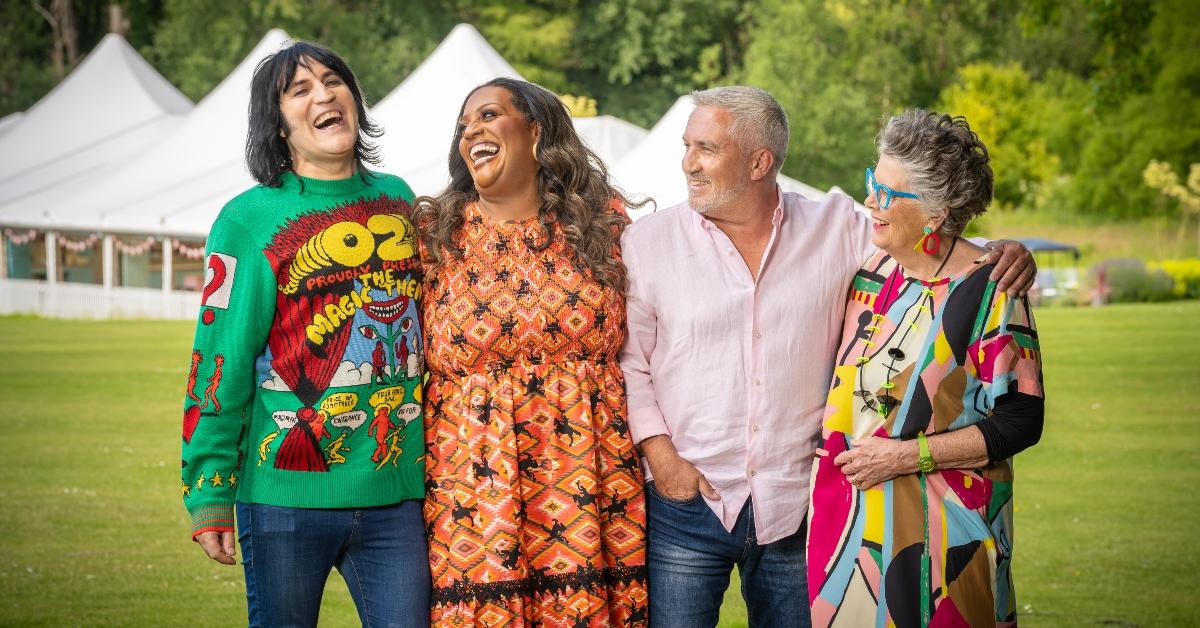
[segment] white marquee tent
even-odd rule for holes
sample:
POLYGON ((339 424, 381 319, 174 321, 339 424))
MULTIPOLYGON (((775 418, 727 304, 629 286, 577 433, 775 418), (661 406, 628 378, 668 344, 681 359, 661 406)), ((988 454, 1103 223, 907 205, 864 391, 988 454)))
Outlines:
POLYGON ((573 122, 576 130, 583 140, 608 167, 612 168, 621 158, 638 145, 648 136, 648 131, 634 124, 610 115, 574 118, 573 122))
MULTIPOLYGON (((496 77, 524 79, 486 40, 475 28, 467 24, 458 24, 420 66, 371 110, 371 114, 384 128, 385 133, 381 141, 382 169, 402 176, 418 194, 432 194, 441 190, 448 181, 447 159, 459 109, 470 90, 496 77)), ((613 116, 574 118, 577 132, 599 157, 610 165, 647 135, 645 130, 613 116)))
POLYGON ((250 76, 261 57, 278 50, 288 37, 283 31, 275 29, 270 31, 235 69, 187 115, 182 124, 127 161, 116 163, 87 185, 52 188, 32 202, 23 202, 19 211, 6 211, 0 218, 5 221, 69 230, 204 237, 221 205, 229 198, 254 184, 243 164, 250 76))
MULTIPOLYGON (((108 35, 77 70, 30 110, 0 120, 0 227, 0 258, 8 259, 4 244, 27 242, 29 237, 12 228, 39 229, 45 236, 47 281, 4 278, 5 264, 0 264, 0 312, 34 311, 53 316, 144 316, 191 317, 199 301, 196 292, 173 292, 172 256, 177 251, 193 255, 199 251, 179 240, 203 240, 224 202, 254 184, 243 163, 250 78, 256 63, 285 44, 288 35, 276 28, 211 92, 194 107, 118 36, 108 35), (130 250, 120 237, 153 238, 162 251, 160 276, 167 278, 160 289, 114 288, 114 245, 130 250), (102 238, 102 284, 60 283, 56 267, 59 247, 83 251, 102 238)), ((470 89, 497 76, 522 78, 473 27, 460 23, 413 73, 369 112, 386 131, 380 141, 383 170, 403 176, 419 195, 437 193, 448 181, 446 159, 458 109, 470 89)), ((692 105, 683 97, 650 132, 618 118, 603 116, 573 120, 583 140, 606 162, 619 185, 629 194, 654 196, 662 208, 687 197, 679 167, 680 137, 692 105)), ((790 179, 780 178, 784 188, 819 198, 821 192, 790 179)))
MULTIPOLYGON (((260 58, 278 49, 288 38, 282 31, 272 30, 227 78, 200 102, 173 132, 159 133, 153 146, 144 151, 147 138, 141 138, 136 159, 110 159, 114 164, 75 186, 42 182, 37 190, 0 207, 0 220, 9 225, 82 231, 99 230, 116 233, 147 233, 196 238, 204 238, 223 202, 254 184, 242 161, 250 76, 260 58)), ((434 193, 446 184, 446 152, 461 101, 471 88, 496 76, 521 77, 469 24, 457 26, 428 58, 402 84, 370 111, 386 132, 380 140, 385 170, 402 175, 418 193, 434 193)), ((580 123, 588 132, 585 139, 608 160, 635 141, 641 128, 607 116, 580 123)), ((78 110, 62 113, 66 117, 82 118, 78 110)), ((112 41, 128 46, 114 35, 112 41)))
POLYGON ((10 114, 9 114, 0 119, 0 136, 3 136, 7 131, 12 129, 24 116, 24 112, 15 112, 10 114))
POLYGON ((522 78, 519 73, 492 48, 475 28, 467 24, 458 24, 420 66, 371 110, 371 115, 383 125, 385 133, 381 143, 382 169, 403 177, 418 194, 432 194, 444 187, 448 179, 446 160, 459 109, 468 92, 477 85, 497 77, 522 78))
POLYGON ((185 114, 192 109, 192 103, 153 68, 120 35, 108 34, 72 73, 27 112, 6 117, 0 123, 7 126, 0 133, 0 208, 10 207, 49 188, 69 188, 112 163, 123 163, 180 124, 185 114))

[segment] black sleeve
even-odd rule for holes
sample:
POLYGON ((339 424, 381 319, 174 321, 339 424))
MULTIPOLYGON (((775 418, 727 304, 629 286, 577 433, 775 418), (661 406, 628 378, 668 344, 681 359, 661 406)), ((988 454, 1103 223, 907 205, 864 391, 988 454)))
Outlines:
POLYGON ((984 438, 989 460, 994 462, 1008 458, 1037 443, 1040 439, 1043 430, 1044 416, 1044 398, 1019 392, 1009 392, 997 398, 992 415, 977 424, 984 438))

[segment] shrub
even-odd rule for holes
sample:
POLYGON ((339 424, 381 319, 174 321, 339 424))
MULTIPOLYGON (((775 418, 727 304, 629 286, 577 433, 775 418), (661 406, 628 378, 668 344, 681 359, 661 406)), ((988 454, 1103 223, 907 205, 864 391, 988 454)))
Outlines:
POLYGON ((1149 264, 1150 268, 1164 272, 1171 277, 1174 283, 1173 290, 1174 295, 1179 298, 1200 298, 1200 259, 1193 258, 1174 260, 1167 260, 1149 264))
POLYGON ((1112 303, 1166 301, 1177 297, 1174 293, 1175 283, 1171 276, 1159 269, 1149 268, 1140 260, 1132 259, 1109 259, 1094 266, 1090 274, 1093 287, 1099 285, 1101 276, 1107 297, 1105 301, 1112 303))

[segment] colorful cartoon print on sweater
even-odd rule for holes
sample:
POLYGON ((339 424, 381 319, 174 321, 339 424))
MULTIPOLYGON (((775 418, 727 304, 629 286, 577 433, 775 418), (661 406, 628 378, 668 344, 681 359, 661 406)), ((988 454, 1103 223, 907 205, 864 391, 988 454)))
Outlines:
MULTIPOLYGON (((328 471, 329 465, 321 444, 332 437, 325 423, 349 432, 367 423, 368 413, 358 409, 354 392, 322 398, 331 386, 370 385, 373 379, 391 385, 374 393, 370 401, 373 417, 382 410, 383 422, 371 424, 372 432, 383 434, 383 442, 401 437, 387 416, 404 398, 404 382, 417 386, 416 375, 398 367, 396 352, 386 351, 394 343, 410 341, 395 323, 402 315, 410 329, 417 311, 409 305, 420 289, 412 224, 403 216, 379 212, 388 200, 378 199, 300 216, 277 233, 264 252, 278 273, 275 322, 268 337, 273 377, 260 383, 273 390, 290 389, 303 405, 294 411, 278 410, 272 416, 280 431, 288 429, 272 461, 276 468, 300 471, 328 471), (379 338, 388 338, 382 365, 375 352, 379 338), (354 333, 374 343, 349 345, 354 333)), ((420 414, 419 404, 410 402, 399 413, 409 421, 420 414)))
POLYGON ((279 189, 258 187, 238 197, 222 213, 210 234, 208 271, 185 400, 183 435, 185 501, 193 515, 194 531, 231 529, 233 500, 297 507, 361 507, 394 503, 423 495, 422 374, 419 311, 421 279, 407 186, 394 177, 328 182, 289 177, 279 189))

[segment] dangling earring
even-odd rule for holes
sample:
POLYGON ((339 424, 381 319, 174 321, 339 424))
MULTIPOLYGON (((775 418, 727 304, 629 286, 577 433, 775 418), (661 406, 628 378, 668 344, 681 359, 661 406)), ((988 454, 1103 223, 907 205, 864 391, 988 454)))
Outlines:
POLYGON ((540 165, 540 162, 538 158, 538 141, 535 141, 532 150, 533 157, 534 161, 540 165))
POLYGON ((938 234, 934 232, 931 227, 927 226, 923 228, 923 236, 914 247, 914 251, 919 249, 927 255, 934 256, 940 251, 940 238, 938 234))

